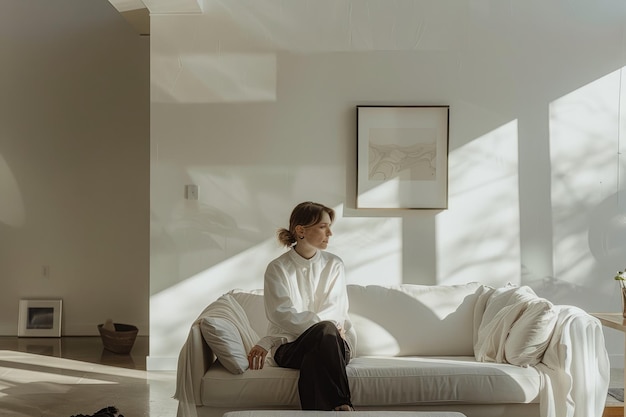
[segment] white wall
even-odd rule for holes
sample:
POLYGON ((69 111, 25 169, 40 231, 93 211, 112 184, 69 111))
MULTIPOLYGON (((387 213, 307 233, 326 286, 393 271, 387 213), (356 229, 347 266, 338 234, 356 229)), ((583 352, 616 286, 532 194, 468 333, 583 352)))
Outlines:
MULTIPOLYGON (((477 281, 497 286, 508 282, 531 285, 539 294, 559 303, 575 304, 589 311, 620 311, 619 298, 612 274, 626 261, 625 229, 611 230, 611 256, 600 255, 591 237, 599 225, 625 210, 614 203, 624 183, 624 158, 618 156, 618 120, 621 68, 625 63, 625 5, 618 2, 490 2, 384 1, 295 2, 233 0, 202 3, 204 14, 151 16, 152 131, 151 136, 151 348, 149 364, 153 369, 172 368, 189 326, 204 306, 231 288, 260 288, 266 263, 282 251, 273 240, 276 228, 285 226, 292 206, 303 200, 317 200, 339 209, 331 250, 345 259, 349 283, 397 283, 442 284, 477 281), (444 211, 356 211, 356 147, 355 106, 364 104, 397 105, 450 105, 449 209, 444 211), (184 200, 184 184, 198 184, 200 201, 184 200)), ((607 342, 614 361, 621 361, 623 338, 607 331, 607 342)))
POLYGON ((107 319, 138 325, 141 334, 148 334, 149 244, 149 39, 139 37, 107 1, 62 0, 51 2, 43 0, 9 0, 0 2, 0 96, 0 335, 17 335, 18 301, 22 298, 63 298, 62 334, 67 335, 98 335, 97 325, 107 319), (49 266, 49 277, 43 277, 42 265, 49 266))
MULTIPOLYGON (((624 64, 624 5, 607 1, 592 4, 514 1, 506 4, 483 2, 338 2, 332 3, 295 1, 288 4, 270 0, 262 2, 204 2, 204 15, 152 15, 151 254, 151 368, 171 368, 191 322, 206 304, 231 288, 260 288, 265 264, 280 251, 273 238, 275 229, 286 225, 290 209, 301 200, 317 200, 336 207, 340 214, 330 250, 345 258, 349 283, 455 283, 476 280, 496 286, 508 282, 531 285, 538 293, 560 303, 571 303, 591 311, 619 311, 619 300, 612 275, 626 256, 624 229, 611 231, 611 256, 600 255, 591 237, 602 222, 624 211, 614 202, 623 183, 624 161, 618 154, 620 69, 624 64), (445 211, 362 212, 355 209, 356 130, 354 106, 365 104, 450 104, 449 208, 445 211), (200 201, 184 201, 184 184, 199 184, 200 201), (566 184, 558 171, 565 170, 573 180, 566 184)), ((607 343, 615 361, 621 361, 621 336, 607 332, 607 343)))

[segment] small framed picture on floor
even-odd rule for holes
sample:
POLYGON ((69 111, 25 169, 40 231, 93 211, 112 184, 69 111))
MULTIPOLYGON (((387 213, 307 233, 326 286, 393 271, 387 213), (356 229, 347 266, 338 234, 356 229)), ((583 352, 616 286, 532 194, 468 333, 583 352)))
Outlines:
POLYGON ((18 337, 61 337, 61 324, 62 300, 58 299, 50 300, 38 300, 24 299, 19 301, 18 332, 18 337))

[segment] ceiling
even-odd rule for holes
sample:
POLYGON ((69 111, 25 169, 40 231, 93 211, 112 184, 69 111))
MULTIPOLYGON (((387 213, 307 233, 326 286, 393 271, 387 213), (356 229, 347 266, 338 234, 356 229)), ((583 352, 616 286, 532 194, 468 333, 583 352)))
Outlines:
POLYGON ((149 11, 145 4, 140 0, 109 0, 109 1, 134 29, 139 35, 145 36, 149 36, 150 32, 150 22, 149 11))
POLYGON ((461 39, 454 37, 452 28, 466 27, 468 15, 489 13, 489 0, 465 0, 458 3, 446 1, 412 0, 391 1, 387 0, 316 0, 312 3, 307 0, 108 0, 142 35, 150 35, 150 23, 168 22, 168 33, 175 38, 189 35, 190 30, 196 31, 194 36, 210 41, 218 38, 221 48, 234 46, 244 40, 231 35, 244 29, 247 38, 252 37, 261 49, 324 51, 350 51, 446 50, 457 47, 461 39))

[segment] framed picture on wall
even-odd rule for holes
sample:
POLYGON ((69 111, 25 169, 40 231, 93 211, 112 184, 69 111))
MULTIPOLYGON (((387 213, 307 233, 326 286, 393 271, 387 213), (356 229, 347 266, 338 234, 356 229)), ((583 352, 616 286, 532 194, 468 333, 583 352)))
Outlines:
POLYGON ((448 170, 449 106, 357 106, 357 194, 356 205, 358 209, 447 209, 448 195, 448 170))
POLYGON ((24 299, 19 301, 18 332, 18 337, 61 337, 61 332, 62 300, 58 299, 50 300, 32 300, 24 299))

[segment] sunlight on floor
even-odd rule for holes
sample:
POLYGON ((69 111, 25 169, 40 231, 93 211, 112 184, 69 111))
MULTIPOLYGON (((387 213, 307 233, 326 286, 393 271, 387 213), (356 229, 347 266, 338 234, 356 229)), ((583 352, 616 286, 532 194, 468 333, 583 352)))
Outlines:
POLYGON ((175 372, 149 372, 141 370, 122 368, 68 359, 0 349, 0 416, 63 417, 78 414, 91 414, 100 409, 109 406, 116 406, 122 414, 129 416, 175 416, 177 401, 172 399, 175 385, 175 372))

